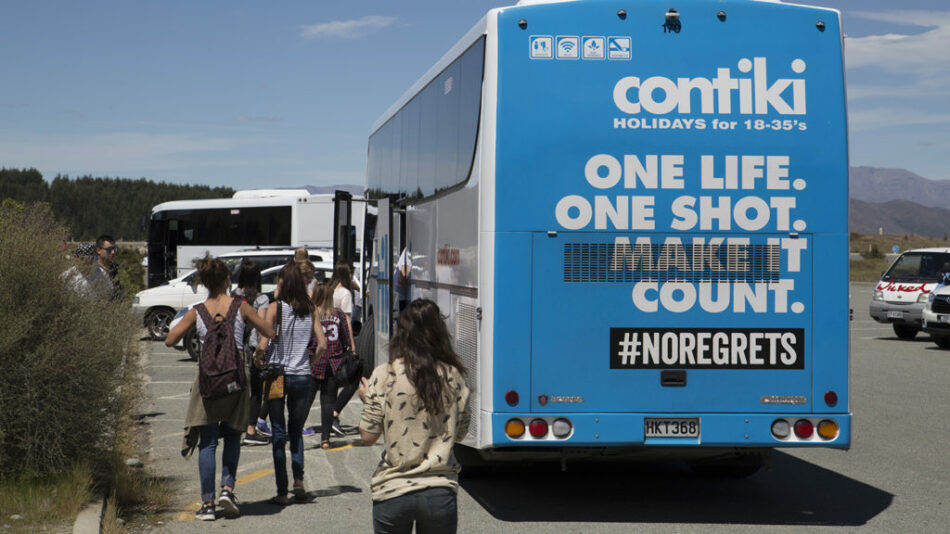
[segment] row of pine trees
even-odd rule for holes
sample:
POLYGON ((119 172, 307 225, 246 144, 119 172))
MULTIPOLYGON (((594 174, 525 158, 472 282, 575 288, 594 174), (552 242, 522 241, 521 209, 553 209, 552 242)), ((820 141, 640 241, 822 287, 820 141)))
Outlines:
POLYGON ((37 169, 12 169, 0 168, 0 201, 10 198, 24 204, 43 202, 50 205, 55 217, 69 228, 72 240, 78 241, 95 239, 100 234, 107 233, 122 241, 143 241, 147 239, 148 220, 152 207, 163 202, 175 200, 231 197, 235 191, 231 188, 173 184, 143 179, 106 178, 87 176, 71 179, 67 176, 57 175, 49 184, 37 169))

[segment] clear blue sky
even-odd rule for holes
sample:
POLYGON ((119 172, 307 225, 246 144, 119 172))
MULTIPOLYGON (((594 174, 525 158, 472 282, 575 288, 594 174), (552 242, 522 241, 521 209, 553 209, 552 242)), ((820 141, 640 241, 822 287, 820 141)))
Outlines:
MULTIPOLYGON (((58 174, 138 178, 241 188, 363 183, 367 138, 372 122, 489 9, 514 3, 498 0, 355 1, 351 2, 289 1, 274 3, 242 0, 162 1, 94 0, 6 1, 0 3, 0 51, 0 168, 38 168, 49 181, 58 174)), ((932 179, 950 178, 945 159, 950 152, 950 3, 946 0, 811 0, 798 2, 839 8, 844 11, 852 164, 904 168, 932 179)))

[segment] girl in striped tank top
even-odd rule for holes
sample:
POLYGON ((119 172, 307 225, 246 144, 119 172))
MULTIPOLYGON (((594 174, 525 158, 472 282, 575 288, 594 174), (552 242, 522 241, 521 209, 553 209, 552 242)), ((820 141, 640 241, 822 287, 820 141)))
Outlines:
MULTIPOLYGON (((309 411, 312 380, 310 373, 311 365, 309 347, 311 336, 315 336, 317 348, 313 357, 319 357, 327 347, 323 330, 313 317, 314 306, 308 296, 303 277, 295 263, 291 261, 280 271, 278 278, 278 295, 267 311, 266 320, 274 325, 280 317, 280 323, 274 349, 269 355, 267 361, 284 365, 284 397, 267 401, 272 427, 272 446, 277 494, 270 502, 281 506, 289 504, 285 443, 290 442, 294 499, 300 501, 307 500, 308 496, 304 484, 304 455, 302 431, 309 411), (285 405, 288 413, 285 419, 285 405)), ((263 337, 255 356, 255 363, 262 366, 264 353, 261 349, 266 349, 269 341, 263 337)))

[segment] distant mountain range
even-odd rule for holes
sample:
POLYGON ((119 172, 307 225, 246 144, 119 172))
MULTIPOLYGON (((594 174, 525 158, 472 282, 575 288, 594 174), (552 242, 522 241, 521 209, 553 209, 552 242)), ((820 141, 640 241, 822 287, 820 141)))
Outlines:
POLYGON ((850 172, 850 231, 865 234, 911 234, 939 238, 950 234, 950 199, 950 180, 933 180, 922 177, 907 170, 869 167, 851 167, 850 172))

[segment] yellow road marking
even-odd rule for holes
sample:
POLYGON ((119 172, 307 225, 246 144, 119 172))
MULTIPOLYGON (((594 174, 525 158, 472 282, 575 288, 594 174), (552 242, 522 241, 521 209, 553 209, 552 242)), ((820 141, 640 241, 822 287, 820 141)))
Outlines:
POLYGON ((249 483, 274 473, 274 469, 262 469, 244 476, 236 479, 236 485, 239 485, 249 483))
POLYGON ((194 520, 194 513, 198 511, 203 503, 199 502, 194 502, 185 507, 185 511, 181 512, 176 518, 177 521, 189 521, 194 520))
POLYGON ((329 452, 332 451, 338 451, 348 449, 354 447, 353 443, 342 446, 328 449, 325 450, 329 452))

